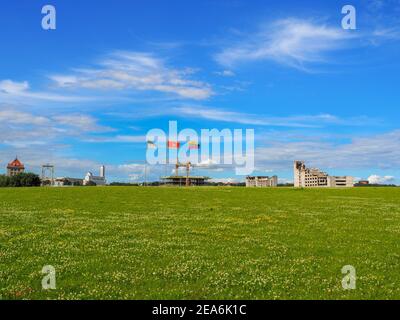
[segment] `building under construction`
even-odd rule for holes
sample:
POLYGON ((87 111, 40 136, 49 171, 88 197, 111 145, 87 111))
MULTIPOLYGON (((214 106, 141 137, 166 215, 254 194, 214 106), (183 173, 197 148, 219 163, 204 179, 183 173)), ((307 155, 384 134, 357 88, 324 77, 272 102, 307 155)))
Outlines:
POLYGON ((246 187, 277 187, 278 183, 278 177, 276 176, 268 177, 270 176, 247 176, 246 179, 246 187))
POLYGON ((169 176, 161 177, 161 179, 166 185, 181 186, 200 186, 205 185, 206 181, 210 179, 209 177, 203 176, 191 176, 190 173, 190 169, 194 166, 189 162, 187 163, 177 163, 175 166, 175 175, 169 176), (186 169, 186 175, 180 175, 179 172, 179 168, 182 167, 186 169))
POLYGON ((294 187, 302 187, 306 188, 311 187, 354 187, 353 177, 349 176, 330 176, 326 173, 316 168, 307 168, 304 161, 294 161, 294 187))
POLYGON ((168 176, 164 177, 161 177, 162 181, 167 185, 182 186, 200 186, 205 185, 205 182, 210 179, 208 178, 210 177, 200 176, 168 176))

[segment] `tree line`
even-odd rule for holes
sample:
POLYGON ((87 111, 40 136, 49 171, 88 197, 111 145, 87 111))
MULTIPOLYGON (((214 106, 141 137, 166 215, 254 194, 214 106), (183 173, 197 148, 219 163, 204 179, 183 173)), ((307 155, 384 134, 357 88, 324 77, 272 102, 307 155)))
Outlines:
POLYGON ((41 185, 41 180, 39 176, 33 173, 20 173, 14 176, 0 175, 0 187, 36 187, 41 185))

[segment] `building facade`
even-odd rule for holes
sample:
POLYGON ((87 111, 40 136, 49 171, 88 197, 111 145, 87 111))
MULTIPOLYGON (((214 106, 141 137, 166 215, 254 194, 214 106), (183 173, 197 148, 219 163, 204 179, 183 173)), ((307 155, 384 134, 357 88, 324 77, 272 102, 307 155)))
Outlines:
POLYGON ((57 187, 74 186, 82 186, 83 184, 83 179, 66 177, 59 177, 55 179, 54 178, 54 182, 53 186, 57 187))
POLYGON ((203 176, 168 176, 164 177, 161 177, 161 179, 164 183, 165 185, 180 186, 201 186, 205 185, 206 181, 209 180, 209 177, 203 176))
POLYGON ((246 187, 277 187, 278 183, 278 177, 276 176, 268 177, 270 176, 247 176, 246 179, 246 187))
POLYGON ((307 168, 304 161, 294 161, 294 187, 305 187, 303 188, 312 187, 353 187, 354 185, 353 177, 349 176, 330 176, 326 173, 316 168, 307 168))
POLYGON ((7 164, 7 176, 14 176, 25 171, 25 168, 23 164, 19 161, 17 157, 11 162, 7 164))
POLYGON ((83 185, 89 185, 94 183, 97 186, 102 186, 106 185, 105 170, 105 166, 101 166, 100 169, 100 176, 96 176, 92 174, 94 173, 88 172, 83 180, 83 185))
POLYGON ((328 187, 354 187, 354 178, 350 176, 329 176, 328 179, 328 187))

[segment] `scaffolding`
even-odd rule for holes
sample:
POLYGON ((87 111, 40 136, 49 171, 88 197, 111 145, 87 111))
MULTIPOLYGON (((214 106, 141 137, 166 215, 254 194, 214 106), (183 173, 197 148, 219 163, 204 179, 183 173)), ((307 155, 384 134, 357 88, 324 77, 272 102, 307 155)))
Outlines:
POLYGON ((192 186, 199 186, 204 185, 207 180, 209 180, 209 178, 204 176, 192 176, 190 175, 190 171, 194 166, 190 163, 192 162, 183 163, 177 162, 175 165, 174 175, 161 177, 161 178, 165 183, 167 185, 183 186, 183 185, 187 187, 192 186), (185 175, 180 175, 179 172, 179 168, 185 168, 185 175))
POLYGON ((191 162, 183 163, 181 163, 177 162, 175 166, 175 174, 178 178, 179 174, 179 168, 182 167, 186 168, 186 172, 185 185, 186 187, 190 186, 190 182, 189 178, 191 165, 191 162))

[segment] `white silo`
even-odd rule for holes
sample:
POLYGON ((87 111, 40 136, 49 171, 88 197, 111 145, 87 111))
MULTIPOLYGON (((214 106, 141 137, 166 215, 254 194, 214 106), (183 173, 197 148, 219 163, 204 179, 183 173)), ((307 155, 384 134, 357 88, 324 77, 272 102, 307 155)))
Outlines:
POLYGON ((106 178, 105 177, 105 167, 103 164, 100 168, 100 177, 106 178))

